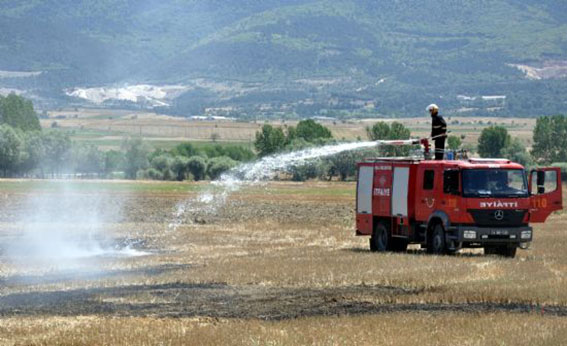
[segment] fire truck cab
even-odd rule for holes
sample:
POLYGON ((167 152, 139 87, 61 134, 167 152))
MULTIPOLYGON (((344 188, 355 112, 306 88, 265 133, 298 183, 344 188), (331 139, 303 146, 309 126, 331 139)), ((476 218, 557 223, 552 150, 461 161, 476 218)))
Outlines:
POLYGON ((421 244, 429 253, 438 254, 453 253, 462 248, 484 248, 485 253, 514 257, 518 247, 525 248, 532 241, 533 231, 531 223, 544 222, 551 213, 562 209, 562 193, 560 168, 543 168, 527 173, 522 165, 501 159, 480 159, 435 161, 415 159, 378 158, 357 163, 356 232, 358 236, 370 236, 370 250, 375 251, 406 251, 408 244, 421 244))

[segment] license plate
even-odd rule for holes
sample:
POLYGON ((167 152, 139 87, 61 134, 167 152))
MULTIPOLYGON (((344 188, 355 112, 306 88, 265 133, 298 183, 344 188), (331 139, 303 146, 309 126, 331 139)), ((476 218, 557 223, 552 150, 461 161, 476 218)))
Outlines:
POLYGON ((490 235, 509 235, 509 230, 491 230, 490 233, 490 235))

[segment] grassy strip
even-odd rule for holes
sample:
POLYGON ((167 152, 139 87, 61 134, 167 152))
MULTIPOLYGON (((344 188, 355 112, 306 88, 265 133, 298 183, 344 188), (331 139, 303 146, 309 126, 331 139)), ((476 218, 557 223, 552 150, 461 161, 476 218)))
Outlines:
MULTIPOLYGON (((219 189, 206 182, 145 181, 105 180, 37 180, 15 179, 1 179, 0 184, 0 191, 16 193, 47 192, 57 192, 61 191, 74 192, 123 192, 127 193, 144 192, 168 192, 173 193, 198 192, 207 189, 219 189)), ((280 183, 259 184, 245 187, 239 193, 244 194, 297 195, 350 196, 354 194, 354 183, 320 183, 316 182, 302 183, 292 183, 284 182, 280 183)))
POLYGON ((10 180, 0 180, 0 191, 7 192, 23 193, 38 192, 58 192, 62 191, 73 192, 123 192, 127 193, 142 192, 191 192, 198 191, 203 188, 204 184, 189 182, 169 182, 145 181, 87 180, 10 180))

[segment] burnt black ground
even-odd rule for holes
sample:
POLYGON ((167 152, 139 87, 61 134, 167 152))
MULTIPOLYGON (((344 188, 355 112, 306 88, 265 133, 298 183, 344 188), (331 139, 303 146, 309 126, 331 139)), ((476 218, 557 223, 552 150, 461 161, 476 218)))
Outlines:
POLYGON ((254 285, 240 286, 231 286, 221 283, 192 284, 182 283, 171 283, 156 285, 139 285, 59 291, 19 293, 10 294, 0 297, 0 316, 6 317, 23 316, 56 316, 95 315, 114 316, 193 317, 235 318, 270 320, 283 320, 304 317, 373 314, 383 314, 399 312, 447 313, 492 313, 496 312, 517 313, 532 313, 567 317, 567 307, 559 306, 537 306, 523 303, 423 304, 374 304, 371 299, 386 294, 407 295, 418 294, 422 292, 386 286, 353 286, 326 288, 268 288, 254 285), (135 303, 137 295, 142 295, 144 302, 135 303), (154 300, 158 303, 147 303, 154 300))

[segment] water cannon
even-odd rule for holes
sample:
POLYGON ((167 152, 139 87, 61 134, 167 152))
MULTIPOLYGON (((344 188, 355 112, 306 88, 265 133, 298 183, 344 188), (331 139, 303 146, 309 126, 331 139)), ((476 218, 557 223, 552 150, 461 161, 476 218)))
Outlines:
POLYGON ((388 145, 395 146, 403 146, 420 145, 423 149, 423 155, 426 160, 430 160, 432 157, 431 142, 437 139, 442 137, 446 137, 449 132, 445 134, 439 135, 438 136, 422 138, 403 140, 379 140, 375 141, 376 146, 388 145))
POLYGON ((422 139, 410 139, 406 140, 375 140, 376 146, 386 145, 399 146, 412 145, 416 145, 420 144, 421 140, 422 139))

